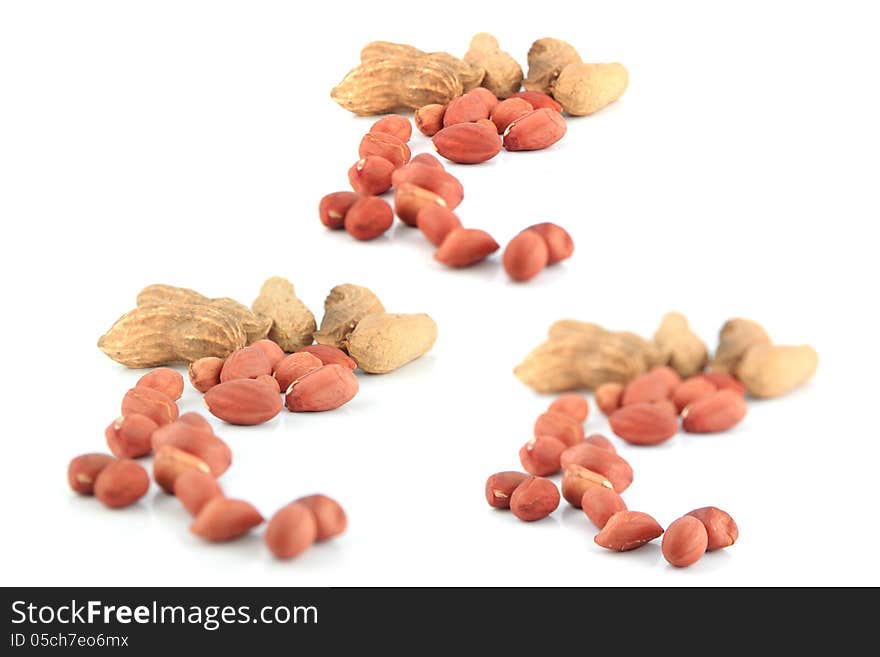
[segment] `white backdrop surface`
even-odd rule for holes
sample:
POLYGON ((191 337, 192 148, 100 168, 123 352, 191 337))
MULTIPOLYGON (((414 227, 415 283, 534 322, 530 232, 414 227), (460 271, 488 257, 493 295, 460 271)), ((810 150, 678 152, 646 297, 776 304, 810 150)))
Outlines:
MULTIPOLYGON (((500 11, 493 4, 447 3, 444 10, 417 13, 411 2, 353 3, 109 2, 7 2, 0 7, 0 206, 3 237, 3 455, 0 462, 4 525, 0 580, 7 585, 880 585, 876 555, 877 347, 878 96, 875 70, 880 54, 869 3, 742 2, 728 10, 715 3, 557 3, 500 11), (429 312, 439 323, 440 337, 431 355, 388 376, 363 378, 355 401, 332 414, 283 414, 264 426, 240 429, 212 420, 236 457, 222 483, 229 495, 251 500, 267 515, 296 496, 319 491, 340 499, 350 515, 349 532, 289 563, 273 562, 258 533, 229 545, 205 545, 187 532, 188 518, 175 500, 154 489, 135 508, 112 512, 66 488, 65 467, 72 455, 104 449, 103 429, 118 412, 119 399, 140 375, 104 358, 94 343, 147 283, 165 282, 250 302, 267 276, 286 275, 317 314, 330 287, 347 281, 372 287, 392 312, 429 312), (615 441, 636 472, 626 503, 667 524, 692 508, 712 504, 730 510, 740 526, 740 542, 684 571, 667 566, 657 544, 623 556, 605 552, 591 542, 595 531, 580 511, 562 507, 547 520, 528 525, 486 506, 481 488, 490 472, 518 468, 517 451, 550 398, 533 394, 510 373, 555 318, 571 317, 651 334, 663 312, 683 311, 712 346, 722 321, 737 315, 759 319, 779 343, 812 343, 820 351, 820 370, 809 386, 778 400, 751 403, 746 421, 728 434, 679 437, 658 448, 638 449, 615 441), (346 171, 371 120, 355 118, 329 100, 329 89, 356 63, 361 45, 381 38, 462 54, 473 32, 491 30, 523 64, 530 42, 545 35, 568 39, 591 61, 622 61, 630 69, 631 85, 622 101, 589 118, 571 119, 565 140, 543 153, 507 154, 479 167, 449 166, 465 185, 462 221, 490 231, 502 244, 531 222, 555 221, 570 229, 576 256, 524 286, 508 282, 497 260, 463 272, 442 269, 418 233, 399 224, 386 237, 367 244, 325 230, 316 219, 316 203, 325 192, 346 188, 346 171)), ((608 433, 607 423, 594 407, 586 430, 608 433)), ((201 397, 188 387, 180 409, 200 410, 201 397)), ((430 149, 421 135, 413 139, 414 153, 430 149)))

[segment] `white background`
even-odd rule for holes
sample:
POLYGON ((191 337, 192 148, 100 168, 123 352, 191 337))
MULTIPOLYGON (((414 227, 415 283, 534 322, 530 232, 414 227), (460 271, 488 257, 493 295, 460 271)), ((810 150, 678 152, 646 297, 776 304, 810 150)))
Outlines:
MULTIPOLYGON (((4 2, 0 11, 0 209, 3 231, 2 534, 0 581, 7 585, 720 585, 877 584, 877 325, 878 41, 869 3, 625 3, 519 3, 504 10, 491 3, 446 3, 431 10, 406 2, 360 3, 174 2, 4 2), (349 281, 374 288, 390 311, 431 313, 441 334, 431 355, 387 377, 362 376, 360 395, 338 412, 311 415, 286 413, 260 428, 214 427, 234 448, 235 464, 221 482, 229 495, 249 499, 267 515, 295 497, 320 490, 341 500, 350 515, 350 531, 290 562, 273 562, 258 534, 228 545, 205 545, 187 532, 188 518, 176 501, 154 489, 134 508, 112 512, 66 488, 65 465, 76 454, 104 449, 103 429, 118 413, 119 399, 141 374, 114 364, 94 344, 146 284, 163 281, 249 302, 268 275, 286 275, 317 314, 330 287, 349 281), (547 520, 528 525, 486 507, 482 486, 489 473, 518 467, 517 451, 550 398, 533 394, 510 371, 556 318, 571 317, 651 334, 663 312, 682 310, 712 347, 720 324, 733 315, 759 319, 779 343, 811 343, 820 350, 820 370, 811 384, 780 400, 751 403, 746 421, 728 434, 677 437, 660 447, 637 449, 615 441, 636 472, 625 501, 666 524, 694 507, 713 504, 731 511, 740 526, 740 542, 684 571, 666 566, 657 544, 620 556, 593 545, 594 530, 580 511, 563 506, 547 520), (565 139, 547 152, 502 155, 482 166, 450 166, 467 190, 459 214, 467 225, 487 229, 503 244, 527 224, 550 219, 568 227, 578 245, 574 258, 525 286, 508 283, 497 260, 463 272, 442 269, 418 233, 399 225, 384 238, 365 245, 321 227, 315 207, 323 193, 346 188, 346 171, 371 120, 354 118, 329 100, 329 89, 357 62, 360 46, 385 38, 463 54, 473 32, 490 29, 523 64, 531 41, 550 34, 573 42, 588 61, 622 61, 632 80, 622 101, 591 117, 571 120, 565 139)), ((188 387, 180 410, 200 410, 201 397, 188 387)), ((594 408, 586 430, 607 432, 606 420, 594 408)), ((411 142, 415 153, 430 147, 420 134, 411 142)))

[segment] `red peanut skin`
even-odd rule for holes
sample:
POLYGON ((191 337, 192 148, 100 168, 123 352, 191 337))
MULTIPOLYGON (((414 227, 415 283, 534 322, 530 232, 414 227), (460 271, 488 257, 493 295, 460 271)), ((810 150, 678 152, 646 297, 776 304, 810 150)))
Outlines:
POLYGON ((548 249, 548 265, 553 265, 572 256, 574 249, 574 244, 570 235, 565 229, 558 225, 550 222, 543 222, 529 227, 527 230, 538 234, 543 238, 547 245, 548 249))
POLYGON ((230 467, 232 460, 232 453, 228 444, 210 431, 200 427, 177 421, 154 432, 152 436, 152 448, 157 451, 163 446, 168 445, 184 451, 197 457, 206 463, 214 477, 219 477, 230 467))
POLYGON ((394 214, 390 206, 385 200, 375 196, 368 196, 360 199, 351 207, 345 218, 345 230, 356 239, 363 241, 373 240, 379 237, 392 227, 394 214))
POLYGON ((333 410, 345 404, 355 396, 358 390, 358 381, 353 371, 341 365, 325 365, 296 381, 287 392, 285 402, 288 409, 297 412, 319 412, 333 410))
POLYGON ((702 376, 694 376, 683 381, 673 390, 671 398, 679 413, 687 406, 693 402, 715 392, 717 388, 710 380, 702 376))
POLYGON ((236 379, 251 378, 272 373, 272 364, 262 349, 250 346, 236 350, 226 358, 220 373, 220 383, 236 379))
POLYGON ((533 436, 545 435, 554 437, 566 444, 569 447, 577 444, 583 441, 584 437, 584 432, 582 423, 574 419, 569 415, 552 411, 548 411, 538 417, 533 428, 533 436))
POLYGON ((557 112, 548 108, 538 109, 515 120, 507 128, 503 136, 503 142, 504 148, 510 151, 542 150, 556 143, 565 135, 567 128, 564 118, 557 112))
POLYGON ((341 365, 355 371, 357 367, 356 362, 343 351, 330 345, 322 345, 316 344, 300 348, 294 353, 309 353, 316 357, 325 365, 336 364, 341 365))
POLYGON ((707 530, 708 541, 707 548, 710 551, 732 546, 738 538, 738 527, 735 521, 728 513, 717 507, 711 506, 699 508, 691 511, 686 515, 694 517, 701 521, 707 530))
POLYGON ((687 567, 697 562, 706 551, 708 543, 708 535, 702 522, 691 516, 685 516, 676 520, 669 526, 664 534, 661 547, 664 558, 672 565, 678 567, 687 567))
POLYGON ((587 442, 583 442, 565 450, 560 458, 561 467, 565 468, 570 464, 575 463, 604 476, 610 481, 618 493, 624 492, 633 481, 633 470, 627 461, 617 454, 606 449, 587 442))
POLYGON ((265 385, 252 379, 238 379, 222 383, 210 389, 205 395, 204 400, 212 414, 231 424, 244 425, 254 425, 263 423, 277 416, 282 407, 281 397, 265 385))
POLYGON ((577 422, 581 423, 585 422, 589 414, 589 403, 587 399, 581 395, 576 393, 569 393, 560 396, 549 405, 548 412, 560 413, 568 416, 577 422))
POLYGON ((615 490, 600 486, 589 488, 585 491, 581 499, 581 508, 593 524, 601 530, 610 518, 617 512, 627 510, 627 505, 619 494, 615 490))
POLYGON ((297 352, 287 356, 281 361, 277 365, 274 371, 274 376, 279 385, 280 391, 286 392, 292 383, 309 373, 323 366, 324 362, 314 354, 309 352, 297 352))
POLYGON ((643 402, 624 406, 615 411, 608 419, 613 432, 630 444, 646 446, 659 444, 668 440, 677 432, 679 424, 673 407, 647 402, 643 402))
POLYGON ((316 541, 324 541, 342 534, 347 527, 347 517, 343 508, 337 501, 323 494, 314 494, 300 498, 295 501, 308 507, 315 516, 317 533, 316 541))
POLYGON ((441 156, 460 164, 474 164, 481 163, 493 158, 500 152, 502 143, 497 134, 490 130, 474 123, 458 123, 444 128, 434 135, 433 140, 434 147, 441 156))
POLYGON ((514 237, 508 244, 502 256, 502 264, 509 277, 516 282, 524 282, 530 280, 539 274, 546 266, 548 262, 548 250, 545 241, 538 234, 525 231, 514 237))
POLYGON ((468 93, 454 99, 447 104, 443 119, 443 125, 446 127, 461 123, 475 122, 481 119, 488 118, 490 111, 485 102, 480 96, 468 93))
POLYGON ((502 134, 512 122, 535 109, 528 101, 522 98, 509 98, 498 103, 493 110, 490 117, 497 130, 498 134, 502 134))
POLYGON ((650 372, 638 376, 625 385, 621 401, 621 406, 625 406, 645 402, 651 402, 668 399, 671 393, 671 388, 668 381, 665 376, 655 374, 650 372))
POLYGON ((499 100, 491 91, 484 87, 476 87, 468 91, 466 95, 476 96, 480 98, 486 107, 487 112, 491 113, 495 107, 499 104, 499 100))
POLYGON ((411 158, 410 164, 420 164, 428 166, 435 169, 445 170, 444 165, 434 156, 429 153, 421 153, 411 158))
POLYGON ((689 404, 682 412, 682 428, 689 433, 714 433, 728 430, 737 424, 745 417, 747 410, 745 399, 736 390, 728 388, 716 391, 689 404))
POLYGON ((122 459, 109 464, 97 476, 94 486, 94 493, 96 498, 109 508, 123 508, 135 503, 144 496, 149 488, 150 480, 146 470, 134 461, 126 459, 122 459))
POLYGON ((134 387, 148 387, 159 391, 165 394, 174 401, 177 401, 182 395, 184 387, 184 381, 182 376, 177 371, 170 368, 161 367, 153 370, 140 378, 134 387))
POLYGON ((359 146, 359 157, 364 158, 371 155, 381 156, 393 164, 395 168, 401 167, 407 163, 411 156, 410 150, 406 143, 395 136, 387 133, 378 132, 374 133, 371 132, 365 135, 362 139, 359 146))
POLYGON ((274 371, 275 366, 286 356, 284 350, 276 343, 269 339, 263 339, 253 342, 250 346, 260 349, 268 359, 274 371))
POLYGON ((75 457, 69 463, 67 475, 69 484, 72 490, 83 495, 93 495, 95 480, 101 471, 116 460, 112 455, 96 453, 90 453, 75 457))
POLYGON ((319 203, 319 217, 323 225, 330 229, 340 229, 344 228, 344 220, 347 213, 351 206, 360 198, 360 194, 348 191, 332 192, 324 196, 319 203))
POLYGON ((391 189, 391 177, 395 167, 391 162, 380 156, 371 155, 360 159, 352 165, 348 172, 348 179, 353 190, 359 194, 369 196, 379 195, 391 189))
POLYGON ((130 389, 125 395, 121 405, 121 416, 137 413, 148 416, 160 426, 167 424, 177 419, 179 412, 176 402, 163 393, 150 387, 138 387, 130 389))
POLYGON ((528 102, 536 109, 545 108, 549 108, 560 113, 564 110, 561 105, 550 96, 541 92, 531 91, 520 91, 509 96, 509 98, 520 98, 528 102))
POLYGON ((173 484, 173 492, 187 511, 193 516, 197 516, 204 506, 214 498, 223 496, 222 490, 214 477, 210 474, 194 469, 188 469, 177 476, 173 484))
POLYGON ((376 121, 370 128, 370 133, 384 133, 391 134, 406 143, 410 140, 412 133, 412 125, 408 118, 400 115, 391 114, 384 117, 376 121))
POLYGON ((603 435, 599 434, 593 434, 584 438, 584 442, 605 450, 610 452, 616 454, 616 449, 611 441, 603 435))
POLYGON ((299 502, 293 502, 276 512, 268 523, 264 537, 265 544, 277 559, 289 559, 299 555, 307 549, 315 542, 317 535, 317 524, 314 514, 306 505, 299 502))
POLYGON ((196 517, 190 529, 193 534, 211 542, 221 542, 238 538, 263 522, 263 517, 253 505, 241 500, 219 497, 215 497, 204 506, 196 517))
POLYGON ((549 515, 558 507, 561 497, 556 485, 550 480, 540 477, 529 477, 514 490, 510 500, 510 509, 518 519, 528 522, 539 520, 549 515))
POLYGON ((127 416, 121 417, 113 421, 105 430, 105 436, 108 446, 113 454, 119 458, 137 458, 149 454, 152 449, 151 437, 154 431, 158 428, 158 424, 150 418, 144 415, 134 413, 127 416))
POLYGON ((561 469, 560 460, 561 454, 566 448, 565 443, 551 436, 537 436, 527 443, 520 449, 519 456, 524 469, 532 475, 543 476, 554 474, 561 469))
POLYGON ((448 234, 452 231, 462 227, 461 221, 450 209, 435 205, 429 205, 418 211, 416 223, 418 227, 432 245, 440 246, 448 234))
POLYGON ((452 231, 448 234, 434 256, 436 260, 450 267, 459 268, 474 265, 498 250, 499 244, 484 230, 459 228, 452 231))
POLYGON ((605 415, 609 416, 619 408, 620 408, 624 387, 621 383, 606 383, 597 387, 594 393, 596 404, 605 415))
POLYGON ((701 375, 697 375, 705 378, 716 386, 719 390, 726 389, 734 390, 743 396, 746 394, 746 390, 742 383, 729 374, 721 372, 707 372, 701 375))
POLYGON ((432 137, 443 128, 443 122, 445 111, 445 106, 437 104, 429 104, 414 111, 414 121, 419 131, 425 136, 432 137))
POLYGON ((594 537, 594 542, 604 548, 616 551, 627 551, 638 548, 662 535, 664 530, 654 518, 645 513, 626 510, 614 514, 608 520, 600 532, 594 537))
POLYGON ((404 183, 409 183, 437 194, 444 200, 448 209, 453 210, 462 202, 464 194, 463 186, 457 178, 443 169, 441 164, 434 157, 434 160, 439 167, 427 163, 423 160, 413 162, 396 170, 393 174, 391 179, 393 187, 400 188, 404 183))
POLYGON ((220 374, 225 360, 215 357, 203 357, 191 363, 188 368, 189 379, 193 387, 200 392, 205 393, 211 388, 220 383, 220 374))
POLYGON ((681 378, 677 371, 670 367, 665 365, 661 366, 656 366, 648 372, 653 376, 658 377, 666 381, 670 391, 674 390, 681 382, 681 378))
POLYGON ((530 476, 525 473, 512 471, 504 471, 493 474, 487 479, 485 487, 485 496, 488 504, 494 508, 505 509, 509 509, 510 505, 510 498, 516 488, 530 476))
POLYGON ((446 202, 443 197, 436 193, 418 186, 412 183, 405 182, 396 187, 394 199, 394 210, 402 222, 411 227, 416 227, 418 213, 427 207, 435 206, 446 207, 446 202))

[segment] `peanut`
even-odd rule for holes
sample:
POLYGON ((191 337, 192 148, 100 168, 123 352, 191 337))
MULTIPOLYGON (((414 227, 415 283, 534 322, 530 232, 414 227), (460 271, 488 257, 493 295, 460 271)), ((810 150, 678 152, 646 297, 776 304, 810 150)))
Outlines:
POLYGON ((369 155, 358 160, 348 171, 348 179, 353 190, 359 194, 370 196, 382 194, 391 188, 391 177, 394 170, 394 165, 383 157, 376 155, 369 155))
POLYGON ((589 414, 589 403, 586 398, 579 394, 574 393, 570 393, 561 396, 554 400, 548 408, 548 412, 555 413, 560 413, 568 416, 579 423, 585 422, 589 414))
POLYGON ((525 89, 546 94, 550 93, 562 69, 570 63, 580 63, 582 59, 574 47, 561 39, 549 38, 542 38, 534 42, 528 52, 528 77, 522 82, 525 89))
POLYGON ((434 256, 436 260, 450 267, 458 268, 471 266, 483 260, 500 248, 498 244, 485 230, 460 228, 449 232, 434 256))
POLYGON ((370 132, 375 133, 379 132, 393 135, 404 142, 408 142, 412 134, 412 125, 406 117, 392 114, 384 117, 375 122, 370 128, 370 132))
POLYGON ((515 489, 524 481, 530 477, 527 474, 513 471, 503 471, 492 475, 487 479, 485 487, 485 496, 488 503, 491 507, 505 509, 509 509, 510 505, 510 499, 515 489))
POLYGON ((567 113, 574 116, 582 116, 591 114, 620 98, 628 87, 628 73, 625 67, 620 63, 598 64, 590 64, 578 62, 571 62, 562 69, 552 87, 552 94, 555 100, 559 102, 567 113))
POLYGON ((339 348, 328 345, 321 344, 306 346, 295 353, 308 353, 319 359, 323 365, 336 364, 346 367, 351 370, 357 369, 357 364, 354 359, 349 356, 339 348))
POLYGON ((277 380, 271 375, 260 375, 254 379, 259 382, 267 385, 274 390, 277 394, 281 394, 281 388, 277 380))
POLYGON ((433 136, 432 143, 439 154, 447 159, 460 164, 474 164, 484 162, 495 157, 501 150, 501 141, 495 131, 474 123, 460 123, 445 127, 433 136))
POLYGON ((749 347, 735 369, 736 376, 744 385, 747 391, 753 396, 759 398, 771 398, 784 395, 807 382, 814 374, 818 365, 818 355, 812 347, 807 345, 793 346, 761 345, 749 347))
POLYGON ((399 314, 373 313, 362 318, 346 340, 345 347, 360 369, 368 373, 381 374, 393 371, 412 361, 421 357, 431 349, 437 339, 437 325, 427 314, 399 314))
POLYGON ((326 495, 316 494, 299 498, 296 502, 304 505, 309 508, 315 517, 317 530, 316 541, 324 541, 342 534, 347 527, 347 518, 345 512, 339 503, 326 495))
POLYGON ((503 135, 503 144, 505 149, 512 151, 540 150, 548 147, 559 141, 567 131, 565 120, 559 113, 549 108, 541 108, 533 111, 518 118, 509 124, 503 135))
POLYGON ((547 94, 537 91, 522 91, 511 95, 510 98, 520 98, 530 103, 535 110, 543 108, 548 108, 560 113, 563 111, 562 105, 547 94))
POLYGON ((592 523, 601 530, 606 525, 609 518, 619 511, 627 510, 626 504, 617 492, 604 486, 592 486, 585 490, 580 501, 581 507, 592 523))
POLYGON ((197 457, 205 463, 213 476, 219 477, 230 467, 232 460, 232 451, 224 441, 214 434, 210 426, 206 427, 192 424, 182 419, 158 429, 152 435, 152 449, 156 451, 167 445, 184 451, 197 457))
POLYGON ((639 548, 663 534, 663 529, 655 519, 649 515, 641 512, 622 510, 611 516, 597 535, 594 540, 596 544, 607 549, 618 551, 627 551, 639 548))
POLYGON ((446 106, 441 104, 431 103, 416 109, 414 116, 414 120, 419 131, 424 135, 430 137, 434 136, 437 132, 443 128, 443 122, 446 106))
POLYGON ((699 508, 691 511, 687 515, 696 518, 702 522, 707 532, 708 541, 707 550, 711 551, 728 547, 734 544, 738 537, 738 527, 733 518, 727 512, 713 506, 699 508))
POLYGON ((429 205, 418 211, 416 223, 418 227, 429 241, 436 246, 440 246, 448 234, 452 231, 462 227, 460 219, 448 208, 435 205, 429 205))
POLYGON ((293 284, 281 277, 273 277, 266 280, 262 286, 259 295, 252 304, 253 312, 272 319, 272 326, 268 333, 268 337, 286 352, 293 352, 301 347, 312 343, 316 325, 314 316, 305 304, 296 296, 293 284))
POLYGON ((548 249, 548 265, 554 264, 568 258, 573 254, 574 248, 573 240, 567 231, 559 225, 549 222, 543 222, 529 227, 527 231, 534 232, 540 235, 544 240, 548 249))
POLYGON ((238 538, 263 522, 263 517, 254 506, 244 501, 222 497, 215 497, 204 505, 196 517, 189 530, 194 534, 205 540, 213 542, 221 542, 238 538))
POLYGON ((563 473, 562 484, 562 495, 571 505, 577 508, 581 508, 583 495, 589 488, 598 487, 603 487, 613 491, 613 487, 610 481, 602 475, 576 464, 570 464, 565 469, 563 473))
POLYGON ((747 407, 744 398, 734 390, 727 389, 714 392, 691 403, 682 412, 682 428, 688 433, 708 433, 726 431, 740 422, 746 415, 747 407))
POLYGON ((358 391, 358 379, 351 370, 341 365, 332 364, 323 366, 306 374, 293 382, 287 390, 285 403, 289 411, 304 412, 318 412, 336 409, 351 400, 358 391))
POLYGON ((561 441, 568 447, 578 444, 584 440, 584 433, 582 422, 565 413, 549 410, 537 418, 533 430, 533 436, 551 436, 561 441))
POLYGON ((502 263, 506 272, 511 279, 518 282, 528 281, 536 276, 544 269, 548 262, 548 249, 545 241, 539 234, 529 231, 523 231, 513 238, 508 244, 502 256, 502 263))
POLYGON ((517 518, 527 522, 539 520, 549 515, 558 507, 560 500, 560 494, 555 484, 550 480, 540 477, 529 477, 516 488, 510 497, 510 509, 517 518))
POLYGON ((151 388, 142 387, 130 389, 123 398, 121 406, 121 413, 123 417, 127 415, 138 414, 147 416, 160 426, 167 424, 178 418, 179 411, 176 403, 162 392, 151 388))
POLYGON ((716 391, 717 387, 707 378, 700 376, 693 376, 680 383, 673 391, 671 398, 679 413, 687 406, 691 403, 708 395, 716 391))
POLYGON ((96 498, 109 508, 121 508, 131 505, 144 496, 149 488, 149 477, 145 469, 132 460, 122 459, 110 463, 100 471, 94 483, 94 494, 96 498))
POLYGON ((551 436, 537 436, 525 444, 519 451, 519 457, 524 470, 530 474, 540 476, 545 476, 554 474, 560 470, 560 457, 567 445, 558 439, 551 436))
POLYGON ((699 375, 697 375, 713 384, 719 390, 732 390, 743 396, 747 393, 744 385, 735 378, 729 374, 720 372, 706 372, 699 375))
POLYGON ((625 386, 620 383, 606 383, 597 387, 594 393, 596 404, 605 415, 609 416, 620 407, 623 393, 625 386))
POLYGON ((708 536, 705 526, 697 518, 687 515, 676 520, 667 528, 662 541, 662 552, 665 559, 672 565, 678 567, 687 567, 697 562, 707 550, 708 536))
POLYGON ((360 198, 360 194, 355 192, 343 191, 331 193, 323 196, 319 204, 319 217, 321 221, 327 228, 334 229, 342 229, 344 226, 344 220, 348 211, 355 202, 360 198))
POLYGON ((404 165, 408 162, 411 156, 410 150, 406 143, 389 133, 366 133, 360 143, 358 153, 360 158, 365 158, 369 156, 379 156, 390 162, 395 169, 404 165))
POLYGON ((280 397, 269 387, 252 379, 236 379, 218 385, 210 389, 205 395, 204 400, 210 412, 217 417, 231 424, 242 425, 257 425, 272 419, 280 412, 282 405, 280 397))
POLYGON ((486 33, 479 33, 472 38, 469 48, 464 57, 465 61, 485 70, 485 75, 480 83, 497 98, 504 98, 519 90, 523 79, 522 69, 515 59, 508 53, 500 49, 498 41, 493 35, 486 33))
POLYGON ((181 397, 184 387, 184 381, 182 376, 175 370, 168 368, 158 368, 141 377, 134 387, 146 387, 155 389, 163 393, 173 401, 177 401, 181 397))
POLYGON ((345 219, 345 228, 348 233, 357 239, 363 241, 368 241, 379 237, 392 227, 394 215, 390 206, 385 200, 375 196, 366 196, 357 201, 348 212, 345 219))
POLYGON ((322 367, 325 364, 316 356, 307 352, 297 352, 287 356, 275 367, 274 376, 279 386, 280 390, 286 392, 291 385, 296 381, 309 373, 322 367))
POLYGON ((100 472, 115 460, 111 455, 96 453, 90 453, 78 456, 72 459, 68 466, 68 482, 72 490, 80 494, 87 495, 93 494, 95 480, 100 472))
POLYGON ((458 179, 444 170, 436 159, 433 165, 422 160, 418 162, 413 161, 409 164, 396 170, 392 176, 392 185, 398 188, 406 183, 411 183, 421 188, 439 195, 445 202, 445 207, 451 210, 457 207, 462 201, 464 194, 462 185, 458 179))
POLYGON ((640 402, 621 407, 609 416, 609 422, 613 432, 631 444, 640 445, 654 445, 664 442, 672 437, 678 431, 678 418, 674 407, 669 407, 648 402, 640 402))
POLYGON ((197 516, 207 503, 215 498, 223 496, 222 490, 214 477, 197 469, 187 469, 179 474, 173 482, 173 492, 187 511, 193 516, 197 516))
POLYGON ((682 313, 670 312, 663 317, 660 325, 654 335, 654 340, 658 347, 665 355, 666 362, 682 377, 688 377, 702 371, 708 359, 708 353, 706 345, 691 329, 687 319, 682 313))
POLYGON ((748 319, 736 318, 727 321, 723 326, 719 335, 719 343, 714 358, 709 364, 710 371, 732 374, 748 349, 754 345, 771 345, 771 340, 765 329, 758 323, 748 319))
POLYGON ((595 444, 584 442, 564 450, 560 458, 560 463, 563 469, 572 464, 576 464, 602 475, 611 482, 616 492, 622 493, 629 487, 633 480, 633 470, 627 461, 614 452, 595 444))
POLYGON ((315 341, 322 345, 328 345, 337 348, 341 346, 360 320, 367 315, 384 312, 384 306, 378 298, 372 291, 365 287, 349 284, 335 286, 324 301, 324 315, 319 329, 314 335, 315 341))
POLYGON ((204 393, 220 383, 220 376, 224 363, 224 359, 216 357, 211 356, 201 358, 191 363, 188 368, 189 379, 194 388, 200 392, 204 393))
POLYGON ((440 195, 411 183, 402 183, 395 191, 394 209, 398 217, 406 224, 413 227, 417 226, 417 215, 423 208, 434 206, 447 207, 446 201, 440 195))
POLYGON ((261 375, 272 374, 272 365, 262 349, 255 347, 245 347, 234 352, 227 357, 220 372, 220 383, 238 379, 255 378, 261 375))
POLYGON ((487 88, 484 86, 480 86, 474 88, 467 93, 474 95, 480 98, 483 102, 489 115, 500 102, 498 97, 487 88))
POLYGON ((273 370, 276 366, 285 356, 285 352, 281 347, 271 340, 267 339, 262 339, 251 344, 252 347, 260 349, 268 359, 273 370))
POLYGON ((503 134, 507 128, 512 122, 534 110, 533 107, 527 100, 520 98, 509 98, 502 101, 493 109, 490 117, 497 130, 498 134, 503 134))
POLYGON ((315 516, 308 506, 300 502, 294 502, 277 511, 269 521, 264 537, 265 544, 277 559, 289 559, 299 555, 311 546, 315 542, 317 535, 317 524, 315 516))
POLYGON ((451 101, 446 107, 443 119, 443 126, 447 127, 454 124, 474 122, 480 119, 488 118, 489 111, 485 103, 484 99, 479 96, 469 92, 451 101))
POLYGON ((185 470, 194 469, 207 474, 211 473, 208 465, 201 459, 190 453, 171 445, 164 445, 157 449, 153 463, 153 477, 157 484, 167 493, 173 493, 175 481, 185 470))
POLYGON ((158 424, 153 420, 145 415, 133 413, 114 420, 105 431, 105 436, 108 446, 113 454, 119 458, 137 458, 149 454, 152 448, 151 441, 152 433, 158 428, 158 424))
POLYGON ((623 392, 621 399, 621 406, 626 406, 637 403, 650 402, 661 400, 668 399, 671 393, 671 387, 669 382, 666 377, 661 374, 659 376, 656 369, 635 378, 628 382, 623 392))
POLYGON ((606 437, 600 434, 593 434, 585 437, 584 442, 600 448, 610 452, 616 455, 616 450, 612 442, 606 437))

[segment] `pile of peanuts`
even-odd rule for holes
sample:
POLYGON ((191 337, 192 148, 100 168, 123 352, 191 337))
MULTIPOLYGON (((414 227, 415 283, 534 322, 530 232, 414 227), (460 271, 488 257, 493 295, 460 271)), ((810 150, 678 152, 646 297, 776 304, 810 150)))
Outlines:
MULTIPOLYGON (((434 259, 452 268, 468 267, 483 261, 501 247, 485 230, 464 227, 454 211, 463 200, 464 192, 460 181, 446 170, 438 158, 426 153, 412 157, 408 144, 412 135, 412 123, 404 116, 388 115, 378 120, 361 140, 358 161, 349 168, 348 177, 353 191, 339 191, 324 195, 319 204, 319 219, 329 229, 344 229, 356 239, 366 241, 378 238, 391 228, 395 212, 404 224, 419 228, 436 250, 434 259), (394 188, 394 208, 380 196, 394 188)), ((484 160, 499 153, 503 139, 507 150, 532 150, 549 146, 564 134, 564 123, 558 103, 540 92, 523 92, 501 102, 485 88, 476 88, 444 106, 428 106, 415 112, 416 125, 426 135, 433 136, 434 146, 441 155, 457 163, 472 163, 484 160), (533 124, 539 120, 555 126, 561 122, 563 133, 547 144, 548 132, 533 124), (526 138, 533 130, 544 137, 543 146, 534 138, 526 138), (535 111, 528 99, 545 104, 535 111), (487 142, 490 148, 479 146, 478 142, 487 142)), ((512 280, 522 282, 534 278, 546 267, 571 256, 575 247, 567 231, 554 223, 544 222, 525 228, 508 243, 501 262, 512 280)))
POLYGON ((594 539, 597 545, 613 551, 628 551, 638 548, 663 535, 662 554, 672 566, 685 567, 696 563, 706 551, 731 546, 738 538, 737 526, 731 515, 716 507, 705 507, 693 510, 673 522, 666 530, 650 515, 628 509, 621 495, 633 481, 633 468, 618 453, 609 439, 599 434, 585 436, 583 425, 589 414, 589 403, 583 396, 572 393, 557 398, 534 424, 534 437, 520 449, 519 457, 525 472, 505 471, 490 475, 485 486, 485 497, 490 507, 509 510, 522 521, 535 521, 546 517, 559 507, 560 492, 555 483, 547 477, 562 471, 561 493, 568 503, 583 510, 587 517, 599 530, 594 539))
POLYGON ((357 366, 354 360, 338 348, 327 345, 311 345, 303 347, 288 356, 273 340, 263 339, 235 351, 225 358, 207 357, 196 360, 189 367, 189 377, 194 388, 205 394, 205 402, 211 414, 231 424, 252 425, 263 423, 277 416, 283 406, 293 412, 313 412, 333 410, 350 401, 360 389, 354 371, 357 366))
MULTIPOLYGON (((179 414, 177 403, 184 391, 184 378, 171 368, 158 368, 144 375, 123 397, 120 417, 112 422, 105 431, 106 442, 112 454, 90 453, 75 457, 68 466, 68 483, 76 493, 94 496, 107 507, 115 509, 131 506, 147 494, 150 486, 149 474, 135 459, 153 455, 153 479, 162 490, 177 497, 194 519, 189 531, 205 540, 215 542, 228 541, 242 536, 263 523, 264 517, 251 503, 225 496, 217 480, 232 464, 232 452, 227 443, 215 434, 209 422, 197 413, 179 414)), ((275 512, 269 521, 264 534, 264 542, 275 557, 285 560, 297 556, 313 544, 341 534, 347 525, 346 514, 337 502, 324 495, 311 495, 297 499, 275 512)), ((264 373, 265 367, 255 368, 246 365, 259 360, 249 355, 242 357, 233 353, 218 370, 216 383, 199 368, 191 373, 194 387, 211 391, 239 382, 246 382, 253 390, 237 390, 235 405, 224 401, 222 406, 238 424, 256 424, 267 415, 262 401, 267 395, 252 393, 267 390, 278 399, 279 412, 282 378, 293 374, 279 365, 289 357, 281 353, 283 360, 275 361, 277 379, 264 373), (233 374, 244 378, 230 379, 233 374)), ((327 410, 312 408, 298 408, 296 398, 288 391, 288 406, 295 410, 327 410)), ((313 372, 327 366, 308 352, 303 355, 314 359, 313 372)), ((215 410, 205 395, 210 409, 223 419, 227 419, 215 410)), ((263 349, 255 343, 249 349, 263 349)))
POLYGON ((673 368, 660 365, 626 383, 605 383, 595 390, 596 403, 609 420, 612 431, 627 442, 638 445, 655 445, 665 442, 678 432, 680 415, 681 426, 687 433, 714 433, 729 430, 740 422, 746 415, 745 387, 731 375, 719 372, 698 373, 683 380, 673 368))

